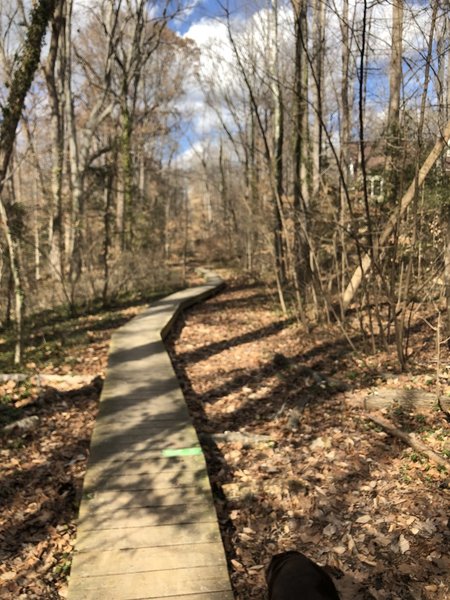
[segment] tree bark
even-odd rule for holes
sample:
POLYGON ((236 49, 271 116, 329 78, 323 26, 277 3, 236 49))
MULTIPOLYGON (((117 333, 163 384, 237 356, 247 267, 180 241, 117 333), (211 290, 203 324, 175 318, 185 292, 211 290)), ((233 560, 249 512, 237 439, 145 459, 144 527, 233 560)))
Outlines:
POLYGON ((16 131, 22 112, 27 94, 31 85, 40 60, 40 54, 48 23, 55 10, 56 0, 41 0, 33 9, 30 18, 30 24, 28 28, 24 44, 17 61, 17 67, 12 74, 9 94, 5 105, 2 109, 2 121, 0 125, 0 223, 4 231, 8 249, 11 275, 14 282, 16 342, 14 360, 16 364, 21 362, 22 346, 22 328, 23 294, 19 256, 18 240, 14 237, 9 224, 7 208, 1 198, 16 136, 16 131))
POLYGON ((62 35, 65 30, 63 14, 63 2, 58 2, 52 24, 52 32, 48 56, 44 69, 44 73, 48 90, 51 115, 51 152, 52 156, 51 177, 51 204, 48 217, 48 236, 49 258, 52 274, 56 275, 61 281, 65 272, 65 253, 62 190, 64 159, 64 108, 63 103, 64 95, 62 91, 64 67, 63 63, 64 59, 60 52, 62 35))
POLYGON ((313 53, 312 66, 314 69, 314 83, 312 87, 314 108, 312 118, 313 118, 312 129, 312 182, 311 189, 313 201, 316 200, 321 186, 322 141, 323 135, 323 92, 322 88, 324 67, 325 45, 325 2, 322 0, 314 0, 313 7, 312 35, 313 41, 313 53))
POLYGON ((13 73, 8 97, 6 103, 2 109, 2 121, 0 125, 0 195, 3 188, 10 159, 16 135, 16 131, 22 112, 26 96, 31 85, 40 60, 40 54, 48 23, 54 12, 57 0, 41 0, 32 11, 25 41, 17 62, 18 66, 13 73))
POLYGON ((307 66, 306 50, 307 44, 307 5, 305 0, 292 0, 295 23, 295 63, 294 82, 295 100, 294 115, 295 121, 294 144, 293 179, 294 237, 294 265, 297 294, 303 294, 305 284, 310 278, 309 258, 310 250, 306 239, 303 233, 307 228, 306 222, 307 218, 308 202, 305 196, 306 186, 302 176, 304 172, 304 160, 307 135, 305 129, 307 118, 307 90, 305 85, 307 66))

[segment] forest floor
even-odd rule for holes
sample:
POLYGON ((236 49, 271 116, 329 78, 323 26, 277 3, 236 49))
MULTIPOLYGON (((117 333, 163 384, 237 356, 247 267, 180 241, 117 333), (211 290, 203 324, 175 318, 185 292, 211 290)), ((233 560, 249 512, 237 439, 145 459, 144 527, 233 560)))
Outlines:
MULTIPOLYGON (((236 600, 265 599, 264 570, 273 554, 296 548, 318 562, 329 566, 343 600, 358 599, 450 600, 449 515, 449 472, 418 454, 398 439, 389 436, 365 418, 364 397, 388 382, 390 388, 436 391, 434 333, 424 321, 415 330, 411 344, 415 351, 408 373, 398 374, 395 352, 363 357, 351 349, 338 327, 317 328, 308 335, 295 320, 281 317, 274 309, 274 301, 262 286, 235 279, 222 294, 190 310, 172 337, 171 353, 207 457, 236 600)), ((443 413, 435 410, 419 414, 397 409, 383 416, 404 430, 414 433, 431 448, 450 457, 449 424, 443 413)), ((359 340, 356 332, 352 340, 357 347, 359 340)), ((448 365, 448 351, 441 361, 448 365)))
MULTIPOLYGON (((412 388, 432 393, 437 389, 434 333, 423 320, 415 329, 411 346, 416 350, 407 373, 397 373, 394 352, 365 357, 352 349, 336 326, 318 327, 308 334, 294 319, 282 317, 276 310, 273 297, 264 286, 241 279, 231 279, 225 291, 187 313, 170 338, 169 347, 199 434, 204 442, 236 599, 265 598, 264 569, 273 554, 288 549, 297 549, 330 568, 344 599, 449 600, 449 559, 448 472, 367 421, 362 405, 368 393, 387 383, 392 389, 412 388)), ((141 309, 135 306, 34 326, 35 345, 26 371, 51 376, 0 383, 0 598, 41 599, 64 598, 76 527, 76 515, 111 333, 141 309), (19 420, 21 427, 5 431, 4 427, 19 420)), ((383 416, 406 431, 414 431, 431 449, 449 457, 449 425, 442 411, 410 412, 396 409, 383 416)), ((442 392, 450 391, 445 380, 439 384, 442 392)), ((359 346, 357 331, 352 341, 359 346)), ((447 365, 447 354, 440 361, 447 365)))

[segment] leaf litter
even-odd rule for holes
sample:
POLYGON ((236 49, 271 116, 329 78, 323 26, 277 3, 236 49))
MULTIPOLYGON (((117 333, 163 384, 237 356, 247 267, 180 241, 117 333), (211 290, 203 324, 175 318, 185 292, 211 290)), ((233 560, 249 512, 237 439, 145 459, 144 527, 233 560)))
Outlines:
MULTIPOLYGON (((420 365, 405 374, 395 373, 395 354, 381 353, 361 360, 349 347, 339 330, 329 325, 307 334, 293 319, 279 317, 264 287, 236 278, 222 294, 190 310, 170 339, 171 354, 197 429, 203 442, 208 435, 216 443, 204 445, 236 600, 266 598, 264 571, 272 555, 289 549, 298 549, 326 567, 334 578, 343 599, 407 600, 450 599, 448 473, 364 419, 364 397, 389 379, 393 388, 412 386, 429 391, 434 359, 432 342, 427 345, 426 332, 418 329, 413 343, 421 348, 420 365), (225 432, 237 432, 245 437, 220 436, 225 432), (271 444, 260 442, 261 435, 270 438, 271 444)), ((406 426, 437 452, 447 451, 449 426, 443 412, 435 411, 419 415, 394 408, 387 416, 399 428, 406 426)))

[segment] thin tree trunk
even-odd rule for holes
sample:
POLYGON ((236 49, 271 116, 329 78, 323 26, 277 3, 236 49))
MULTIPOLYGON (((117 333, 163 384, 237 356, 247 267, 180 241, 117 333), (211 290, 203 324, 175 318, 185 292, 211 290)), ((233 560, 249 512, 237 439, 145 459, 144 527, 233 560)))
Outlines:
MULTIPOLYGON (((132 149, 132 135, 133 127, 130 113, 127 106, 123 106, 121 117, 121 123, 122 131, 120 143, 120 162, 122 177, 122 200, 123 204, 122 208, 121 221, 119 224, 121 239, 121 246, 122 250, 131 248, 133 233, 132 213, 133 191, 133 172, 132 149)), ((124 90, 125 101, 128 92, 124 90)))
POLYGON ((313 109, 312 140, 312 196, 316 201, 321 185, 321 166, 322 144, 323 130, 322 126, 323 118, 323 110, 322 89, 324 65, 325 45, 325 2, 322 0, 314 0, 313 9, 313 27, 312 31, 313 43, 313 56, 312 65, 314 69, 314 85, 312 86, 314 110, 313 109))
POLYGON ((110 278, 110 267, 109 265, 110 251, 112 243, 112 217, 111 213, 113 204, 113 175, 111 170, 109 170, 106 179, 106 183, 104 193, 104 232, 103 255, 103 272, 104 278, 103 283, 102 298, 103 306, 107 306, 108 301, 110 278))
POLYGON ((349 0, 343 0, 343 10, 341 26, 342 43, 341 54, 342 76, 340 93, 341 107, 341 115, 340 144, 339 157, 341 166, 339 215, 340 261, 337 265, 341 272, 341 279, 340 286, 342 291, 345 287, 346 283, 347 258, 346 229, 347 216, 346 205, 348 200, 349 166, 350 128, 350 96, 349 92, 350 82, 350 61, 349 10, 349 0))
POLYGON ((63 10, 63 5, 60 1, 57 6, 52 24, 52 32, 47 60, 44 68, 44 72, 48 90, 51 115, 51 152, 52 156, 51 179, 51 203, 48 220, 48 237, 49 257, 52 275, 56 275, 62 281, 65 271, 64 219, 63 214, 62 190, 64 155, 64 108, 62 104, 64 100, 63 88, 64 58, 60 51, 61 37, 65 30, 63 10))
MULTIPOLYGON (((271 76, 272 86, 272 94, 274 106, 273 119, 274 150, 273 154, 274 158, 274 165, 273 170, 275 178, 275 184, 277 199, 274 200, 275 212, 275 258, 280 287, 282 288, 285 283, 286 277, 286 254, 284 245, 283 222, 281 201, 284 192, 283 187, 283 155, 284 133, 284 117, 282 93, 280 80, 278 48, 279 44, 278 35, 278 7, 277 0, 273 0, 272 7, 273 26, 271 44, 273 53, 272 60, 272 72, 271 76)), ((283 311, 285 313, 284 297, 281 302, 284 306, 283 311)))
POLYGON ((296 274, 294 280, 296 287, 296 295, 301 296, 305 294, 306 284, 311 278, 309 259, 310 251, 307 241, 303 232, 307 230, 306 220, 308 207, 305 195, 306 186, 302 180, 303 165, 305 152, 305 125, 307 118, 307 91, 305 87, 305 72, 307 68, 307 62, 305 54, 307 30, 307 5, 305 0, 292 0, 295 22, 295 71, 294 78, 295 100, 295 122, 294 143, 293 186, 294 234, 294 269, 296 274))

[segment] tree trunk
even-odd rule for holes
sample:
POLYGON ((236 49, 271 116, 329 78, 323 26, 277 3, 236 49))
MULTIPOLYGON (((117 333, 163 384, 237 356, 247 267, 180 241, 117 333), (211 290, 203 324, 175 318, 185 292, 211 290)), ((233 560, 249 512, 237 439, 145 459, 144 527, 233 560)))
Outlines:
MULTIPOLYGON (((39 64, 41 47, 44 40, 46 29, 55 9, 56 0, 41 0, 32 10, 25 41, 16 63, 18 65, 12 75, 9 94, 6 102, 2 109, 2 120, 0 126, 0 197, 2 193, 15 141, 17 125, 21 116, 26 96, 30 87, 39 64)), ((10 226, 7 212, 4 202, 0 199, 0 221, 4 232, 9 254, 10 270, 14 285, 16 341, 14 360, 16 364, 21 362, 22 346, 22 326, 23 294, 18 247, 18 242, 14 238, 10 226)))
POLYGON ((294 160, 293 169, 293 199, 294 221, 294 264, 297 293, 303 295, 305 291, 305 284, 310 279, 309 258, 310 250, 306 239, 303 233, 307 228, 306 224, 308 205, 305 195, 306 188, 302 176, 304 170, 305 140, 306 136, 305 125, 307 118, 307 92, 305 84, 305 71, 307 71, 307 60, 305 55, 307 44, 307 4, 305 0, 292 0, 295 22, 295 72, 294 76, 295 100, 294 160))
POLYGON ((313 98, 312 131, 312 181, 311 190, 313 199, 317 201, 317 196, 320 190, 321 182, 321 162, 323 129, 322 125, 323 121, 323 112, 322 89, 324 65, 325 47, 325 2, 322 0, 314 0, 313 7, 312 32, 313 44, 313 56, 310 67, 314 69, 314 83, 312 87, 313 98))
POLYGON ((30 23, 22 49, 16 62, 17 66, 12 75, 10 89, 6 103, 2 108, 2 120, 0 126, 0 196, 2 191, 15 139, 17 126, 21 116, 25 98, 32 83, 34 76, 39 64, 41 47, 43 43, 48 23, 53 14, 57 0, 40 0, 31 11, 30 23))
MULTIPOLYGON (((417 175, 411 183, 401 200, 399 210, 392 213, 385 226, 377 243, 378 248, 382 248, 387 242, 391 236, 397 223, 397 218, 402 216, 414 198, 417 191, 423 184, 428 174, 439 158, 443 150, 447 145, 450 139, 450 120, 441 136, 436 142, 433 148, 422 165, 417 175)), ((370 270, 372 266, 372 258, 369 254, 365 254, 362 258, 361 263, 354 272, 342 298, 342 304, 345 311, 348 308, 360 286, 364 277, 370 270)))
POLYGON ((276 198, 274 199, 275 215, 275 227, 274 231, 276 268, 281 288, 285 284, 286 278, 286 256, 284 244, 282 208, 283 188, 283 155, 284 133, 284 121, 283 102, 279 70, 279 61, 278 48, 279 44, 278 33, 278 5, 277 0, 272 2, 272 32, 271 41, 272 57, 271 74, 273 106, 273 150, 274 164, 273 169, 275 180, 275 188, 276 198))
POLYGON ((106 178, 104 193, 104 212, 103 216, 104 220, 104 232, 103 255, 103 279, 102 300, 103 306, 107 306, 108 302, 110 278, 110 268, 109 263, 110 251, 112 244, 112 220, 113 192, 113 183, 114 177, 111 169, 109 169, 106 178))
POLYGON ((61 280, 63 279, 65 270, 64 221, 62 201, 62 189, 64 154, 64 107, 62 103, 64 99, 63 89, 64 57, 60 53, 61 37, 65 30, 62 2, 59 2, 57 6, 52 24, 52 32, 48 56, 44 69, 48 92, 51 115, 51 153, 52 157, 51 176, 51 203, 48 220, 48 237, 49 259, 51 267, 51 274, 61 280))
MULTIPOLYGON (((127 106, 123 106, 121 117, 121 124, 122 130, 120 144, 120 161, 122 180, 122 200, 123 204, 120 227, 121 243, 122 250, 131 248, 133 233, 133 212, 132 208, 133 200, 133 171, 132 148, 132 133, 133 129, 132 118, 127 106)), ((127 94, 126 90, 122 93, 127 94)))

